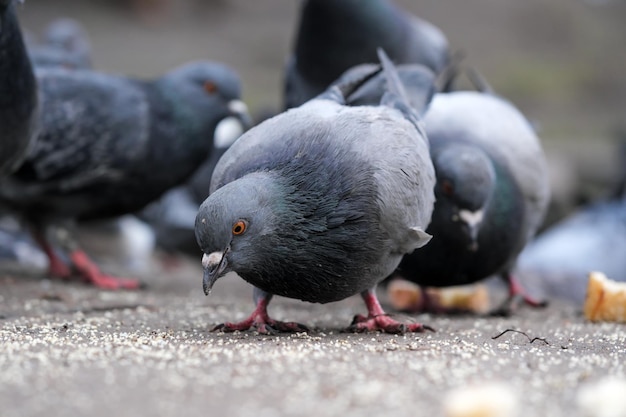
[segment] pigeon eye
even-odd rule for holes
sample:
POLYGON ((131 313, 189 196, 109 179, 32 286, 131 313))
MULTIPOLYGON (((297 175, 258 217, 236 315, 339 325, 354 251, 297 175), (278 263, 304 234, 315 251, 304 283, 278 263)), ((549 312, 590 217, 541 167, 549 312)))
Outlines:
POLYGON ((214 83, 210 81, 206 81, 205 83, 204 81, 203 87, 206 92, 210 94, 214 94, 218 89, 215 83, 214 83))
POLYGON ((240 235, 244 233, 246 231, 247 227, 247 222, 243 220, 238 220, 233 226, 232 231, 233 235, 240 235))
POLYGON ((452 183, 448 180, 443 180, 441 185, 443 192, 447 195, 452 195, 454 192, 454 187, 452 183))

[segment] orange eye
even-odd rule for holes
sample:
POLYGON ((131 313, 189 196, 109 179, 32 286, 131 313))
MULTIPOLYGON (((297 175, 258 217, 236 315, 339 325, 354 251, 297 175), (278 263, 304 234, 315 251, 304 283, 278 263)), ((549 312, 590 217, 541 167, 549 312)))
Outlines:
POLYGON ((243 220, 238 220, 233 226, 232 231, 233 235, 240 235, 244 233, 246 231, 247 227, 247 222, 243 220))
POLYGON ((203 84, 204 91, 205 90, 207 93, 211 94, 216 93, 218 89, 214 82, 210 82, 212 81, 208 81, 203 84))
POLYGON ((442 187, 443 192, 448 195, 452 195, 454 192, 454 188, 453 184, 449 181, 447 180, 443 180, 441 185, 442 187))

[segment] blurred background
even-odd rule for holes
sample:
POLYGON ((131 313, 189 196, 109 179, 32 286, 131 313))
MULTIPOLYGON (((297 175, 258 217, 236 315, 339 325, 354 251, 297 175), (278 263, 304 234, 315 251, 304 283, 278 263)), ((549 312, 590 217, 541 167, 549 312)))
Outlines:
MULTIPOLYGON (((539 130, 549 156, 554 183, 554 197, 566 206, 602 196, 610 187, 620 168, 616 142, 626 134, 626 0, 396 0, 399 5, 440 27, 448 37, 453 49, 465 53, 465 63, 478 69, 498 93, 509 99, 522 110, 539 130)), ((253 115, 277 110, 281 107, 283 64, 291 49, 298 21, 300 1, 292 0, 28 0, 19 8, 22 26, 36 37, 52 19, 69 16, 84 23, 92 42, 95 67, 100 70, 140 77, 156 76, 186 61, 206 58, 227 63, 239 72, 243 80, 243 93, 253 115)))

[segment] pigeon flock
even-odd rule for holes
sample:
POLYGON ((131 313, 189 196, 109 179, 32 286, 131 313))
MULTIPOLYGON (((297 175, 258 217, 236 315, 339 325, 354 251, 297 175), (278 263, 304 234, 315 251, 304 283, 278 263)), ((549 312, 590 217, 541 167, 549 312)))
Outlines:
MULTIPOLYGON (((18 219, 23 232, 0 236, 0 255, 29 233, 48 259, 49 277, 77 278, 103 289, 138 289, 139 280, 106 275, 75 239, 76 224, 84 220, 115 219, 132 213, 150 226, 165 251, 202 252, 203 286, 206 295, 221 277, 232 271, 252 285, 255 307, 246 321, 217 325, 223 331, 255 329, 261 333, 307 330, 305 325, 271 319, 266 308, 274 295, 316 303, 328 303, 360 294, 367 306, 367 316, 355 315, 351 331, 418 332, 430 329, 426 324, 400 321, 385 313, 376 295, 377 285, 399 277, 425 287, 445 287, 479 282, 497 274, 508 283, 510 296, 497 312, 508 315, 519 300, 537 308, 545 303, 526 293, 514 275, 518 257, 540 228, 550 200, 546 159, 534 128, 515 106, 483 83, 473 91, 453 91, 454 79, 459 73, 448 39, 439 28, 399 8, 390 0, 304 0, 292 55, 286 58, 283 95, 284 111, 254 126, 241 97, 241 84, 236 71, 219 62, 201 61, 186 63, 155 79, 143 80, 95 71, 87 32, 77 21, 62 19, 51 23, 40 42, 22 32, 16 14, 17 0, 0 0, 0 214, 18 219)), ((590 213, 598 223, 606 211, 624 223, 624 199, 590 213)), ((440 310, 424 299, 412 311, 440 310)))

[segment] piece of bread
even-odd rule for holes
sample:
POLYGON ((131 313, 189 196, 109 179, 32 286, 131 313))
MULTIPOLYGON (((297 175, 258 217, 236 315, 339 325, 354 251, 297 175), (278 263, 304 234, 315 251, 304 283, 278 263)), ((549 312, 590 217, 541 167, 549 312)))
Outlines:
POLYGON ((618 282, 610 280, 602 272, 590 272, 586 297, 584 305, 584 314, 587 319, 594 322, 602 321, 626 323, 626 283, 618 282))
MULTIPOLYGON (((427 288, 426 290, 433 305, 444 310, 469 312, 478 313, 486 313, 489 309, 489 294, 487 288, 483 285, 469 285, 465 286, 461 286, 442 288, 427 288)), ((401 279, 395 279, 390 282, 388 288, 388 294, 389 300, 394 309, 402 311, 411 311, 420 310, 423 302, 422 297, 422 289, 417 285, 411 282, 401 279)))

